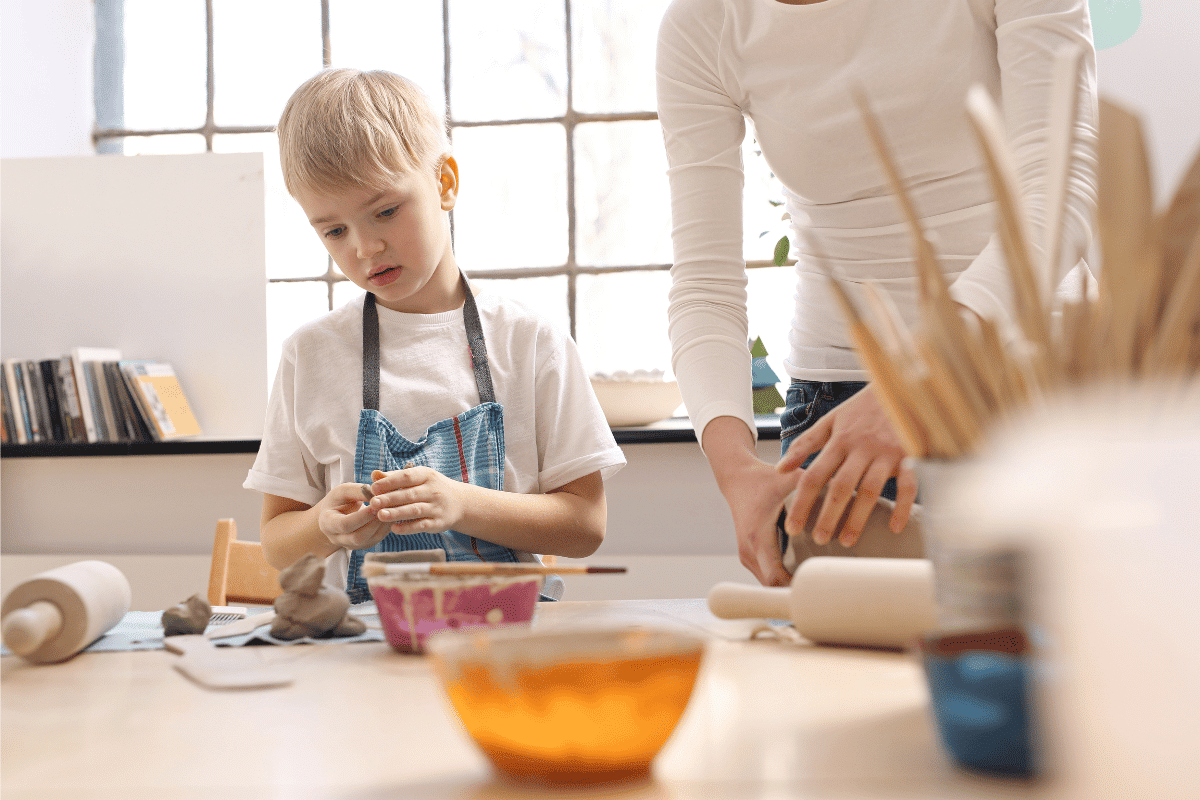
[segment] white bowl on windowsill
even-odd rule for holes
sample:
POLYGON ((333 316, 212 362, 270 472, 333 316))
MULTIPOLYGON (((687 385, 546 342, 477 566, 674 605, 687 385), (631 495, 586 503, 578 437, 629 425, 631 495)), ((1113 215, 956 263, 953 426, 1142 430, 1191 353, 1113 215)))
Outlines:
POLYGON ((598 376, 592 376, 591 383, 610 427, 634 427, 648 425, 673 416, 682 402, 677 382, 658 379, 616 379, 598 376))

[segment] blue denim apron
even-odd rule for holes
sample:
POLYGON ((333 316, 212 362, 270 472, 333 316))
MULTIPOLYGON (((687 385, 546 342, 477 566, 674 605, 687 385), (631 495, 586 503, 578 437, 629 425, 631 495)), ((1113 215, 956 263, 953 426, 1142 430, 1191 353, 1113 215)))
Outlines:
MULTIPOLYGON (((504 489, 504 435, 502 406, 496 402, 478 310, 471 290, 463 275, 462 282, 465 292, 464 319, 480 404, 456 416, 433 424, 416 443, 406 439, 379 411, 379 386, 380 354, 378 316, 374 294, 366 294, 363 310, 363 408, 360 414, 355 457, 355 480, 370 485, 373 470, 388 472, 412 466, 426 466, 456 480, 500 491, 504 489)), ((350 551, 346 590, 354 604, 372 599, 361 570, 365 552, 395 552, 411 550, 443 549, 449 561, 516 562, 522 560, 515 550, 448 529, 444 531, 399 535, 391 531, 373 547, 350 551)), ((548 580, 561 581, 557 576, 548 576, 548 580)))

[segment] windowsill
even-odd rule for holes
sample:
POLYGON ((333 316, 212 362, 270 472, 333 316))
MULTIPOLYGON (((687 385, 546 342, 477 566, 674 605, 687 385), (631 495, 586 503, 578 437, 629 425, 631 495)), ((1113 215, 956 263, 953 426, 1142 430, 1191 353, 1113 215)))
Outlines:
MULTIPOLYGON (((0 448, 0 455, 4 458, 114 456, 252 453, 257 453, 260 439, 219 440, 195 439, 158 442, 95 443, 82 444, 66 443, 5 444, 0 448)), ((614 428, 613 433, 618 444, 677 443, 696 442, 696 435, 688 417, 673 417, 646 426, 614 428)), ((755 415, 759 440, 778 440, 780 436, 779 416, 773 415, 755 415)))

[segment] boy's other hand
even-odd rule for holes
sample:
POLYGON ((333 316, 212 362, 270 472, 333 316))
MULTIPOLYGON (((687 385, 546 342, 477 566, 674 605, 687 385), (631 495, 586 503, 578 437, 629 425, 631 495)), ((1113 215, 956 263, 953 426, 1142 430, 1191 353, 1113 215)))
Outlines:
POLYGON ((361 483, 346 483, 338 486, 329 492, 319 505, 318 524, 322 533, 335 546, 353 549, 367 548, 377 543, 387 535, 389 526, 377 519, 373 509, 365 503, 361 483))
POLYGON ((452 479, 428 467, 415 466, 386 473, 377 470, 371 475, 375 482, 370 486, 374 496, 370 502, 370 508, 381 523, 389 523, 392 531, 400 535, 422 532, 439 532, 456 527, 463 519, 468 485, 452 479))

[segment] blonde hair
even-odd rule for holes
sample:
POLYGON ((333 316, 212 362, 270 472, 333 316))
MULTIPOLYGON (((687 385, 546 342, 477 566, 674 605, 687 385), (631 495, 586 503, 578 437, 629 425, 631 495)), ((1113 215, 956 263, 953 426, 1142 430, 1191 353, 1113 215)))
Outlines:
POLYGON ((338 191, 354 185, 378 190, 401 174, 438 167, 450 150, 444 119, 435 114, 425 94, 410 80, 390 72, 339 68, 323 70, 300 86, 289 99, 277 126, 281 166, 287 190, 295 197, 298 190, 338 191))

